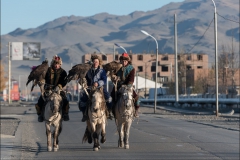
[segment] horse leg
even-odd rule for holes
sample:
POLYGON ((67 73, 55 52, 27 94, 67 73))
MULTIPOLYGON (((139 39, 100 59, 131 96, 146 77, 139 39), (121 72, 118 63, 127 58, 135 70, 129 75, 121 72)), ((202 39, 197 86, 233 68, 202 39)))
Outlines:
POLYGON ((121 148, 123 147, 123 124, 120 124, 119 122, 117 129, 118 127, 119 138, 118 143, 118 147, 121 148))
POLYGON ((51 135, 51 129, 49 124, 45 123, 46 128, 47 142, 47 147, 48 151, 52 151, 52 145, 51 140, 52 142, 51 135))
POLYGON ((99 147, 100 147, 99 142, 98 140, 99 136, 96 131, 93 133, 94 144, 93 149, 93 151, 98 151, 99 147))
POLYGON ((60 127, 60 124, 59 124, 55 126, 54 137, 53 145, 54 151, 57 151, 58 149, 58 139, 60 127))
POLYGON ((130 129, 132 122, 130 119, 129 121, 125 123, 124 136, 124 147, 125 149, 129 149, 129 141, 130 129))
POLYGON ((59 149, 59 135, 61 134, 62 128, 62 120, 60 120, 60 123, 57 137, 56 138, 57 149, 59 149))
POLYGON ((101 128, 102 126, 101 131, 101 143, 104 143, 106 140, 106 136, 105 123, 102 123, 101 128))

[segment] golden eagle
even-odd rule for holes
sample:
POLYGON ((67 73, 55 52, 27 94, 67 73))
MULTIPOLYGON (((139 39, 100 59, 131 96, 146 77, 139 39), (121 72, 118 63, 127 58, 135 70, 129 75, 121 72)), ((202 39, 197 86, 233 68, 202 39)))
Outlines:
POLYGON ((73 66, 71 70, 69 70, 69 72, 66 78, 65 79, 66 83, 70 82, 72 80, 77 80, 81 78, 85 78, 85 76, 88 71, 91 67, 91 63, 87 62, 89 63, 80 64, 76 64, 78 65, 73 66))
POLYGON ((41 84, 45 82, 45 76, 48 69, 49 68, 48 61, 46 58, 42 63, 42 64, 37 66, 31 69, 33 70, 31 71, 29 77, 28 75, 28 80, 26 84, 26 87, 29 83, 29 82, 33 81, 33 84, 31 88, 31 92, 33 90, 34 86, 38 84, 40 87, 42 94, 43 92, 43 86, 45 86, 41 84))
POLYGON ((111 77, 116 74, 118 70, 122 67, 122 64, 116 61, 113 61, 108 63, 104 65, 103 64, 103 68, 106 72, 110 72, 110 77, 111 77))

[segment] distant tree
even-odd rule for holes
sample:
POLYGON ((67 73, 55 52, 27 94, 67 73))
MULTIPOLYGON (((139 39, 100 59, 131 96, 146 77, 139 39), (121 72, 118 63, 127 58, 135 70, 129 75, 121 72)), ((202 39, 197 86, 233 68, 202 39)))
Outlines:
POLYGON ((4 67, 2 61, 0 61, 0 92, 1 92, 6 88, 6 84, 5 86, 7 80, 5 76, 4 67))

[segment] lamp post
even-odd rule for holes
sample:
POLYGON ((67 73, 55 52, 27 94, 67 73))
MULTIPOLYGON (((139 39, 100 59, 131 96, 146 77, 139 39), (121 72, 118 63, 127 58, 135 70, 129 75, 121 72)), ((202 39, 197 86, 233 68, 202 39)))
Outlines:
POLYGON ((218 116, 218 60, 217 45, 217 19, 216 6, 214 0, 212 0, 215 10, 214 11, 214 22, 215 38, 215 77, 216 83, 215 81, 216 85, 216 94, 215 92, 216 96, 216 116, 218 116))
MULTIPOLYGON (((78 101, 80 101, 79 96, 80 96, 79 91, 79 85, 77 80, 76 82, 77 96, 78 101)), ((74 101, 75 91, 73 86, 73 91, 74 89, 73 94, 72 101, 74 101)), ((71 69, 75 64, 77 63, 71 63, 71 69)))
POLYGON ((155 86, 155 96, 154 109, 154 113, 156 113, 156 109, 157 97, 157 72, 158 74, 157 70, 158 66, 157 68, 158 64, 158 43, 156 39, 151 35, 145 31, 143 30, 141 30, 142 33, 148 36, 149 36, 155 40, 156 44, 156 71, 155 86))
MULTIPOLYGON (((108 58, 106 54, 99 49, 97 48, 98 51, 106 57, 106 60, 108 64, 108 58)), ((109 88, 108 83, 108 76, 107 78, 107 85, 106 83, 107 90, 107 92, 109 88)))
MULTIPOLYGON (((21 90, 21 76, 26 76, 24 75, 19 75, 19 90, 21 90)), ((21 92, 22 94, 22 91, 21 92)), ((20 93, 20 95, 21 95, 21 94, 20 93)))
POLYGON ((147 71, 146 72, 147 65, 146 64, 156 59, 152 59, 146 62, 144 62, 145 64, 145 96, 144 96, 146 100, 146 85, 147 71))
POLYGON ((127 53, 126 49, 120 45, 116 43, 114 43, 114 45, 123 49, 125 53, 127 53))

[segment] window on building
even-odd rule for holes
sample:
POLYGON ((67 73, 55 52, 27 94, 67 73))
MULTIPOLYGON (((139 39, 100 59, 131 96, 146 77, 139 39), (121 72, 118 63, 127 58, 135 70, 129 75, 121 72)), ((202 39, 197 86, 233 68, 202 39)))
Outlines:
POLYGON ((164 56, 160 59, 163 61, 168 61, 168 56, 164 56))
POLYGON ((138 66, 138 72, 143 72, 143 66, 138 66))
POLYGON ((143 55, 138 55, 137 58, 138 60, 142 61, 143 59, 143 55))
POLYGON ((203 60, 203 56, 201 55, 197 55, 197 59, 199 60, 203 60))
POLYGON ((115 55, 115 60, 119 60, 119 59, 118 55, 115 55))
POLYGON ((168 72, 168 66, 162 66, 162 72, 168 72))
POLYGON ((204 67, 201 66, 197 66, 198 69, 202 69, 204 67))
POLYGON ((156 70, 156 66, 151 66, 151 72, 155 72, 156 70))
POLYGON ((105 60, 103 61, 107 60, 107 57, 105 55, 102 55, 102 60, 105 60))
POLYGON ((132 55, 129 55, 130 59, 133 60, 132 55))
POLYGON ((180 60, 180 55, 178 55, 177 58, 177 60, 180 60))
POLYGON ((193 68, 189 65, 187 65, 187 70, 191 70, 193 68))
POLYGON ((187 55, 186 60, 192 60, 192 59, 191 55, 187 55))

